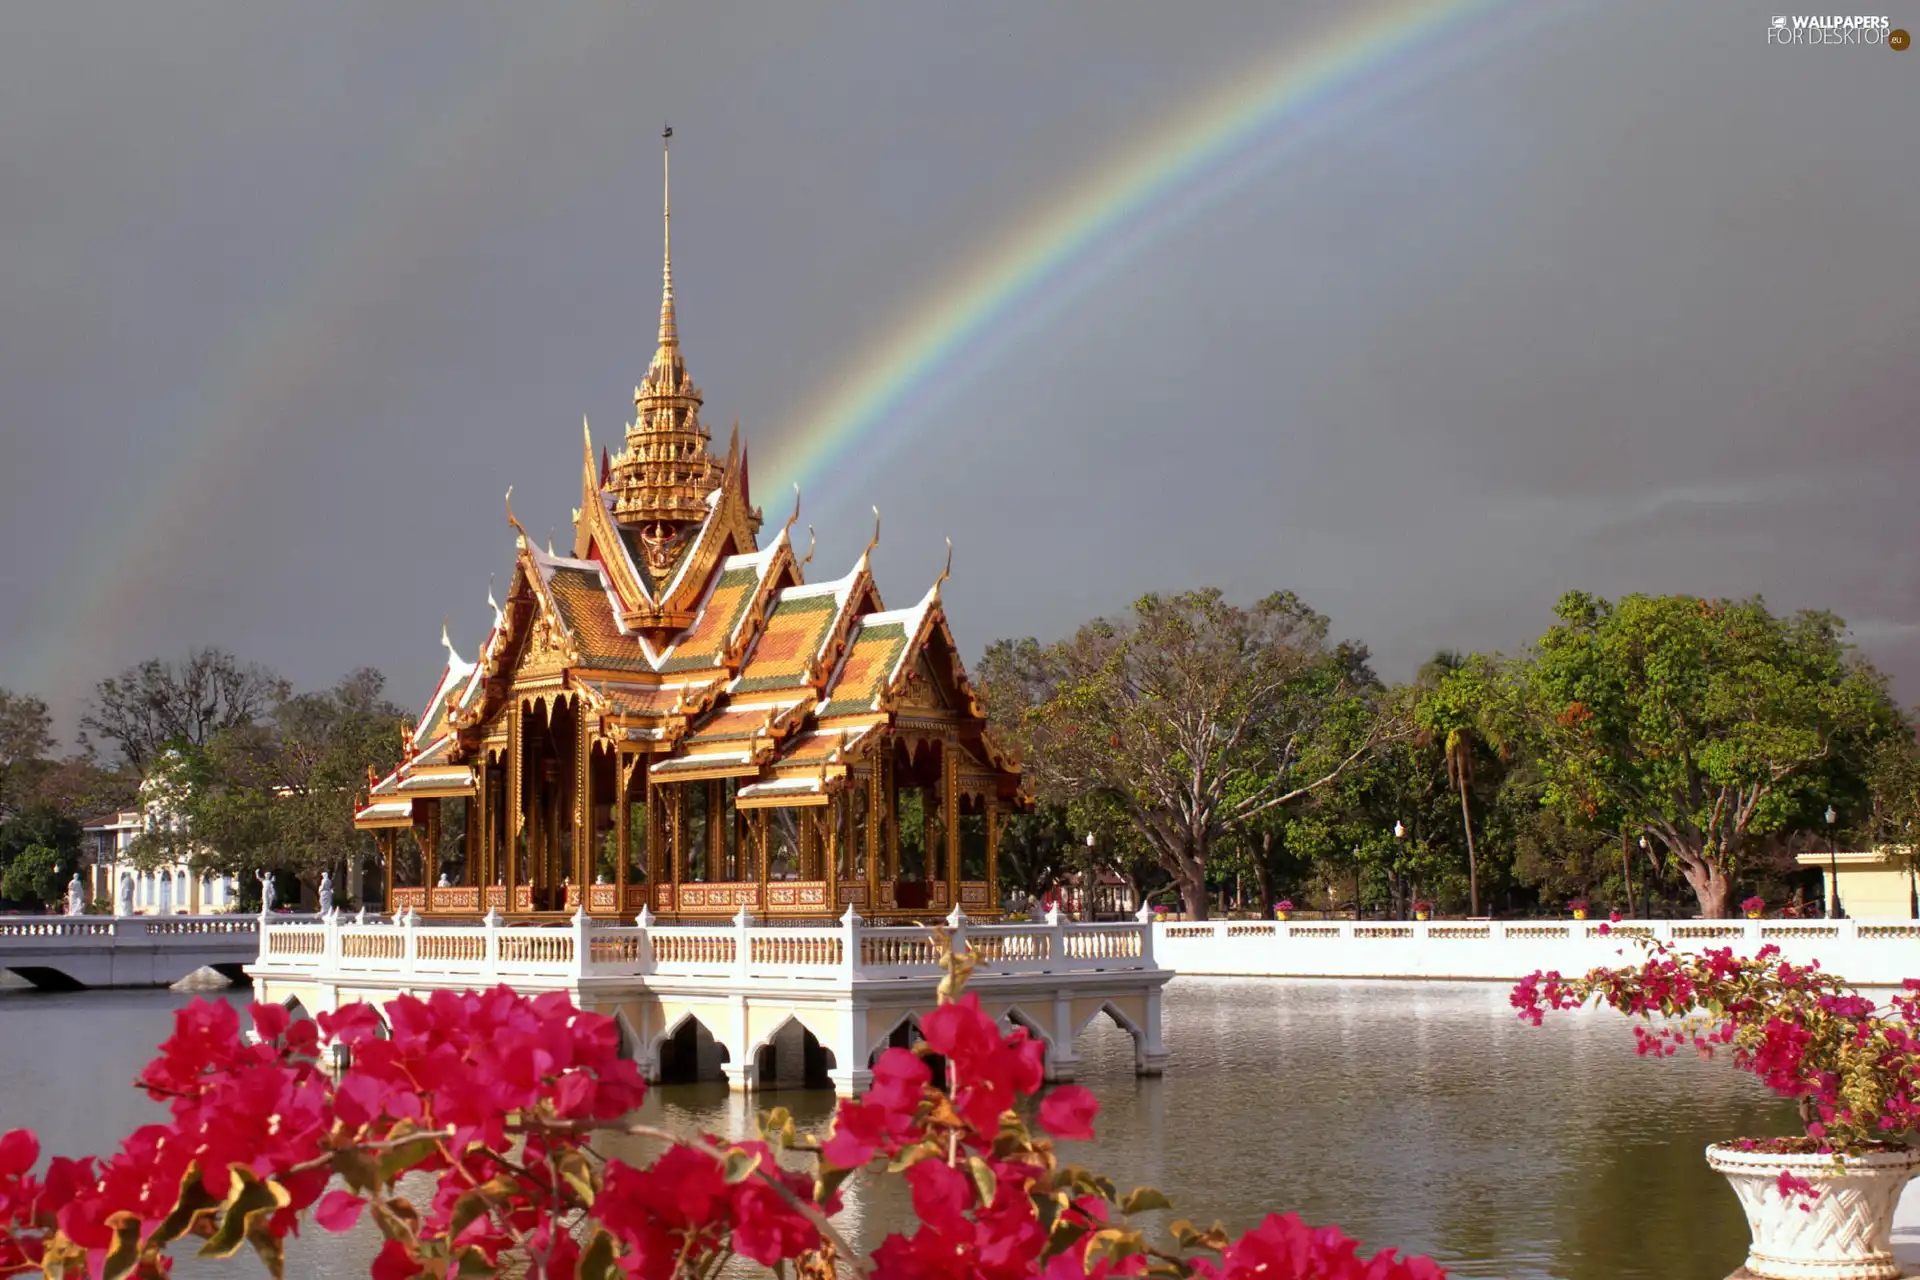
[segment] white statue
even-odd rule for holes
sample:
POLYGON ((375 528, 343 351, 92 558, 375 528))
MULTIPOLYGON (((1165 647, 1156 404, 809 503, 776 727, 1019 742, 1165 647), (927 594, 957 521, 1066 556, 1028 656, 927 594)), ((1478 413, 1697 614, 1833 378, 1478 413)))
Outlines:
POLYGON ((133 914, 134 900, 134 888, 132 876, 122 876, 120 880, 119 899, 119 915, 124 916, 129 916, 133 914))
POLYGON ((262 886, 261 913, 264 916, 272 911, 275 895, 275 875, 270 871, 258 872, 257 877, 262 886))
POLYGON ((85 901, 85 892, 80 875, 76 871, 70 880, 67 887, 67 915, 80 915, 84 913, 85 901))
POLYGON ((452 887, 448 876, 444 871, 439 876, 436 887, 441 888, 447 888, 452 887))
POLYGON ((320 913, 322 917, 332 916, 334 910, 333 891, 329 872, 323 871, 318 890, 320 913))

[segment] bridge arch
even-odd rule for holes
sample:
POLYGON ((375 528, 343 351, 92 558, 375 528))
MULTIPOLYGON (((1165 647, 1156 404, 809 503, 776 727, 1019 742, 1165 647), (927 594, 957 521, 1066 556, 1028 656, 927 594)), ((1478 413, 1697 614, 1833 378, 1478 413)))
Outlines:
POLYGON ((796 1087, 831 1088, 830 1072, 838 1066, 836 1056, 797 1012, 786 1017, 754 1046, 749 1058, 753 1065, 753 1082, 760 1088, 796 1087))
POLYGON ((711 1082, 725 1078, 724 1068, 732 1059, 731 1051, 691 1009, 675 1019, 653 1042, 651 1055, 657 1081, 664 1084, 711 1082))

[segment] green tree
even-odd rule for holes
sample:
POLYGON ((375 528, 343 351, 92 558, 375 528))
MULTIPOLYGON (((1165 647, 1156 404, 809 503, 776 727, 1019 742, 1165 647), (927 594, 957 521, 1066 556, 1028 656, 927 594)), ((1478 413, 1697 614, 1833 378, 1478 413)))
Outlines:
POLYGON ((65 895, 65 886, 61 876, 63 868, 70 871, 74 864, 71 859, 63 861, 59 851, 48 846, 35 844, 25 848, 7 864, 4 874, 0 876, 0 897, 19 902, 35 902, 43 906, 62 901, 65 895))
POLYGON ((0 821, 10 817, 22 806, 26 788, 24 776, 34 764, 51 754, 54 745, 48 706, 42 699, 0 688, 0 821))
POLYGON ((167 746, 203 748, 220 732, 255 722, 289 694, 287 682, 262 666, 245 663, 217 647, 192 650, 181 662, 148 660, 98 684, 92 703, 80 721, 83 743, 103 740, 114 745, 128 766, 142 774, 167 746))
POLYGON ((1112 804, 1139 831, 1159 865, 1177 881, 1189 913, 1204 920, 1208 910, 1207 875, 1214 845, 1271 812, 1329 785, 1396 731, 1396 721, 1381 704, 1363 647, 1328 643, 1328 622, 1289 593, 1274 594, 1246 609, 1232 605, 1214 588, 1172 596, 1143 595, 1125 618, 1092 621, 1067 640, 1043 649, 1033 642, 1003 643, 990 652, 989 679, 1013 688, 1012 699, 1025 701, 1016 729, 1029 776, 1043 801, 1112 804))
POLYGON ((1524 662, 1508 665, 1504 701, 1535 741, 1546 782, 1545 800, 1575 824, 1597 831, 1646 830, 1678 867, 1707 917, 1727 917, 1742 854, 1753 835, 1806 826, 1830 795, 1865 789, 1862 779, 1870 753, 1901 726, 1881 675, 1851 651, 1838 617, 1811 611, 1776 618, 1760 600, 1728 601, 1631 595, 1615 603, 1577 591, 1561 597, 1554 625, 1524 662))

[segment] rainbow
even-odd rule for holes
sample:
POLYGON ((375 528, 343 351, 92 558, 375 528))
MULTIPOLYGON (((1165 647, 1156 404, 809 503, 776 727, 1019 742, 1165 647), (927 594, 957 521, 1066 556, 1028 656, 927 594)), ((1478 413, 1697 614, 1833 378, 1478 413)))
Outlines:
POLYGON ((1365 8, 1305 41, 1286 45, 1065 189, 996 244, 968 263, 847 367, 775 441, 764 475, 808 488, 838 485, 927 424, 933 409, 983 365, 1155 240, 1269 166, 1283 150, 1309 136, 1340 101, 1376 101, 1440 75, 1490 47, 1538 27, 1550 5, 1517 6, 1493 0, 1410 0, 1365 8))

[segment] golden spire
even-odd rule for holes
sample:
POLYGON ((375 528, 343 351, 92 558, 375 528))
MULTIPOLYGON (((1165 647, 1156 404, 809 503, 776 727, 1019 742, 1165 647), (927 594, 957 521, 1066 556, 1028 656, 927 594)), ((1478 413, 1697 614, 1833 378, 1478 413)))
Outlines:
MULTIPOLYGON (((663 274, 657 351, 635 394, 635 418, 626 430, 625 448, 611 460, 606 488, 614 494, 614 520, 625 527, 641 529, 650 569, 659 574, 676 560, 687 530, 704 522, 709 512, 707 496, 722 483, 724 468, 710 453, 710 438, 699 417, 703 396, 687 374, 678 336, 671 264, 670 189, 663 192, 663 274)), ((670 178, 668 143, 672 130, 663 130, 663 181, 670 178)))
POLYGON ((663 129, 663 289, 659 322, 658 345, 660 349, 677 348, 678 340, 673 291, 671 262, 670 187, 670 140, 673 130, 668 126, 663 129))

